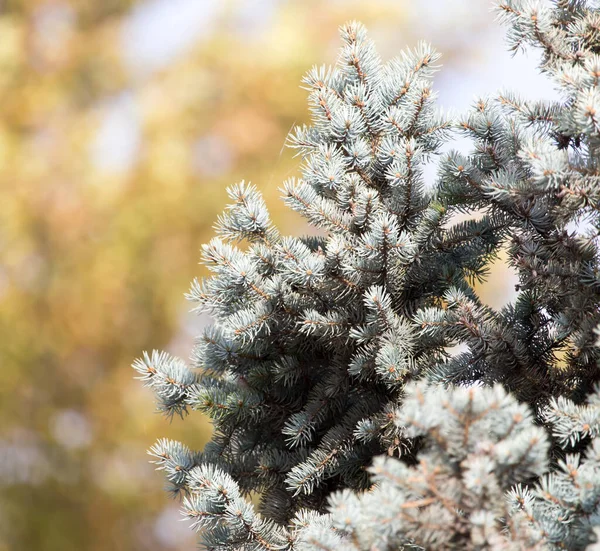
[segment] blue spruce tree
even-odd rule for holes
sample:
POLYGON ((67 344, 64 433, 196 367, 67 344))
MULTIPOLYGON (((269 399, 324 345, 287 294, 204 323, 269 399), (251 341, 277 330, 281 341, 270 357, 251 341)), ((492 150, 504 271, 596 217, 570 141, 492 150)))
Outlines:
POLYGON ((258 189, 243 182, 228 190, 232 203, 218 220, 217 237, 204 247, 204 260, 215 275, 193 283, 188 298, 215 319, 192 353, 192 366, 165 353, 146 354, 133 364, 143 382, 155 391, 160 409, 170 416, 197 409, 213 419, 215 435, 203 451, 193 451, 177 441, 159 440, 149 452, 199 534, 201 548, 218 551, 456 549, 594 549, 600 532, 600 376, 596 329, 600 322, 600 8, 588 0, 497 1, 514 49, 532 45, 543 50, 541 69, 561 92, 560 102, 526 102, 507 92, 477 101, 467 116, 452 119, 437 110, 431 84, 439 56, 425 43, 384 64, 360 23, 348 23, 341 28, 342 47, 336 67, 314 67, 305 78, 313 125, 294 129, 288 142, 303 158, 301 177, 283 183, 285 203, 322 231, 323 237, 284 237, 272 224, 258 189), (482 303, 473 288, 503 247, 520 279, 517 300, 497 312, 482 303), (434 186, 424 186, 423 169, 458 132, 473 138, 471 154, 443 154, 434 186), (457 224, 455 213, 480 213, 457 224), (460 354, 447 352, 454 345, 462 345, 460 354), (258 508, 248 498, 258 496, 258 508))

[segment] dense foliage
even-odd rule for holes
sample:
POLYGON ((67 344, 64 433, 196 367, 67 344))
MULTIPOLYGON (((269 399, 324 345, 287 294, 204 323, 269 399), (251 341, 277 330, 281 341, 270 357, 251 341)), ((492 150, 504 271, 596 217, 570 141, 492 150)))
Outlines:
POLYGON ((133 365, 169 416, 199 409, 214 419, 214 437, 201 453, 169 440, 161 440, 150 450, 208 549, 584 549, 597 540, 594 530, 600 519, 599 371, 595 329, 600 322, 600 284, 598 244, 600 233, 600 9, 585 0, 556 0, 553 4, 516 0, 498 2, 513 47, 534 46, 542 49, 541 69, 562 93, 556 103, 526 102, 507 92, 477 101, 470 112, 456 120, 437 111, 431 79, 439 56, 424 44, 383 65, 363 26, 352 22, 340 28, 343 45, 335 68, 314 67, 305 78, 313 125, 295 128, 288 142, 303 158, 301 178, 289 180, 282 186, 286 204, 321 231, 314 237, 285 237, 274 227, 257 188, 243 182, 229 189, 233 203, 218 220, 217 237, 204 247, 204 260, 215 275, 193 284, 188 297, 215 320, 198 339, 191 367, 164 352, 145 356, 133 365), (498 311, 483 303, 473 287, 503 248, 519 279, 517 300, 498 311), (439 153, 460 131, 474 142, 470 154, 439 153), (425 182, 426 166, 440 156, 435 181, 425 182), (246 497, 257 495, 258 511, 246 497))

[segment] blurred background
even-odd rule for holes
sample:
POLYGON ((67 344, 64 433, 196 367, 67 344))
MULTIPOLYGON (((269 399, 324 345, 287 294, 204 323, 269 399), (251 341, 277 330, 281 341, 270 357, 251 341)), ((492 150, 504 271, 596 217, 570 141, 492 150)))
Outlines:
MULTIPOLYGON (((365 22, 384 60, 425 38, 442 51, 444 66, 436 81, 441 107, 465 110, 476 95, 490 93, 505 85, 531 96, 553 96, 546 81, 535 74, 536 57, 510 58, 487 0, 369 0, 0 0, 0 551, 194 550, 194 536, 163 489, 162 475, 155 473, 144 452, 158 437, 167 436, 199 449, 210 436, 210 425, 198 414, 171 422, 155 413, 151 394, 133 379, 132 360, 145 349, 162 348, 187 359, 195 336, 207 319, 189 314, 183 295, 193 277, 205 274, 198 264, 200 245, 210 239, 215 218, 226 203, 225 187, 243 178, 254 182, 263 192, 275 220, 285 233, 303 233, 303 221, 282 208, 277 187, 297 170, 298 161, 282 145, 293 123, 307 122, 306 92, 299 88, 300 77, 314 64, 333 63, 339 46, 337 27, 350 18, 365 22)), ((485 300, 497 307, 514 292, 514 276, 497 264, 485 300)))

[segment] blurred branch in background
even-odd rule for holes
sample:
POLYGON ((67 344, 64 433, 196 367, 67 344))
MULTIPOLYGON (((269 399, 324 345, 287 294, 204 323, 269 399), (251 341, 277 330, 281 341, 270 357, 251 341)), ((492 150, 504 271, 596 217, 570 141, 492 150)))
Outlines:
MULTIPOLYGON (((173 532, 177 503, 165 503, 160 479, 146 462, 145 449, 166 432, 168 421, 158 415, 148 423, 151 398, 131 378, 130 362, 143 350, 155 345, 186 357, 202 320, 189 315, 182 295, 193 276, 203 275, 198 252, 226 198, 225 186, 243 178, 256 182, 266 196, 275 221, 284 232, 301 233, 298 220, 285 214, 277 198, 282 180, 293 173, 297 163, 282 145, 291 126, 306 120, 305 92, 298 88, 301 76, 315 61, 331 63, 337 47, 337 26, 352 17, 364 21, 385 55, 390 56, 426 37, 442 51, 451 76, 453 58, 476 67, 482 52, 459 34, 484 41, 491 18, 485 6, 464 11, 469 2, 428 2, 442 10, 428 27, 422 16, 430 9, 397 0, 356 1, 274 0, 226 2, 214 0, 70 0, 4 0, 0 5, 0 314, 2 381, 0 385, 0 550, 76 551, 194 549, 194 537, 182 522, 180 532, 173 532)), ((168 436, 200 449, 211 428, 197 415, 194 423, 173 423, 168 436)), ((442 96, 462 108, 464 88, 442 79, 442 96)))

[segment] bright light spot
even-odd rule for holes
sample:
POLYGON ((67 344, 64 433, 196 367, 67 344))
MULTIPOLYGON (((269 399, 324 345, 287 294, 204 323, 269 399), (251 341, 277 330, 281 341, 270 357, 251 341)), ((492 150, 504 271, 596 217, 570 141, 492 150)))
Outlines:
POLYGON ((127 170, 135 161, 140 145, 140 128, 135 101, 130 92, 124 92, 106 104, 105 115, 94 141, 91 146, 91 156, 95 165, 104 170, 119 172, 127 170))
POLYGON ((0 441, 0 487, 21 484, 37 485, 43 482, 50 475, 50 465, 35 434, 26 430, 16 429, 9 438, 0 441))
POLYGON ((193 532, 185 522, 182 522, 182 515, 177 507, 169 506, 163 510, 157 518, 154 527, 154 534, 161 545, 173 548, 179 548, 193 537, 193 532))
POLYGON ((193 147, 193 164, 195 169, 200 175, 208 177, 215 177, 224 174, 230 170, 234 161, 234 155, 228 141, 220 136, 211 134, 204 136, 197 140, 193 147))
POLYGON ((67 409, 61 411, 54 416, 51 423, 51 432, 55 440, 65 448, 73 450, 87 447, 92 442, 92 431, 89 423, 87 419, 83 414, 71 409, 67 409))
POLYGON ((200 36, 206 34, 217 14, 221 3, 217 0, 150 0, 135 7, 123 29, 123 46, 125 59, 134 74, 143 75, 165 66, 189 47, 200 36))

